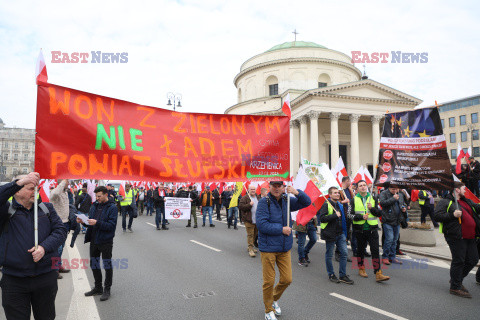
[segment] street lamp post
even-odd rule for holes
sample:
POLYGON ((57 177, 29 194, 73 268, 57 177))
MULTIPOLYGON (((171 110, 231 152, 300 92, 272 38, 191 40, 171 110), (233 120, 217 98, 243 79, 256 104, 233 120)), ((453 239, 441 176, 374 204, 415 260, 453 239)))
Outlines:
POLYGON ((173 103, 173 109, 175 112, 175 108, 178 107, 182 107, 181 103, 182 97, 182 95, 178 93, 174 93, 171 92, 167 93, 167 100, 168 98, 167 106, 172 106, 173 103))
POLYGON ((469 124, 468 126, 467 124, 467 132, 471 133, 470 134, 470 141, 472 153, 472 155, 469 156, 471 156, 473 155, 473 140, 474 136, 473 135, 474 131, 477 127, 477 126, 473 124, 469 124))

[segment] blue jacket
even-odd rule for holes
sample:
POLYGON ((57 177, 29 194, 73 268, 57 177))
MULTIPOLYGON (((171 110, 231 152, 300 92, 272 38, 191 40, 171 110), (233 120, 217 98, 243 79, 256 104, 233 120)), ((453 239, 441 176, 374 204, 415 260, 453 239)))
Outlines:
POLYGON ((52 271, 52 265, 58 261, 58 248, 66 241, 67 231, 51 203, 45 203, 49 212, 48 216, 39 206, 38 211, 38 244, 43 247, 45 251, 45 256, 36 263, 33 260, 32 253, 27 251, 35 245, 34 232, 34 207, 29 210, 20 205, 14 198, 11 203, 7 200, 22 188, 15 181, 0 187, 0 231, 2 234, 0 237, 0 264, 4 266, 2 272, 13 276, 22 277, 36 276, 42 274, 52 271), (11 218, 8 212, 10 205, 16 210, 11 218), (4 228, 6 223, 8 223, 8 227, 4 228))
MULTIPOLYGON (((87 231, 85 235, 85 243, 91 242, 95 244, 102 244, 112 242, 115 235, 116 225, 117 225, 118 209, 115 203, 110 199, 106 204, 104 208, 99 217, 95 226, 87 226, 87 231), (96 235, 95 239, 91 239, 92 235, 93 228, 96 228, 96 235)), ((89 213, 89 218, 93 220, 99 202, 95 202, 91 207, 89 213)))
MULTIPOLYGON (((256 218, 256 225, 259 231, 258 238, 259 250, 262 252, 287 252, 292 248, 293 238, 292 233, 288 236, 283 234, 283 227, 287 225, 287 196, 285 193, 282 197, 282 208, 274 197, 270 192, 266 197, 261 199, 257 205, 256 218), (268 205, 267 196, 269 199, 270 205, 268 205)), ((307 194, 300 190, 298 190, 300 194, 295 197, 290 197, 290 211, 296 211, 308 207, 311 203, 311 201, 307 194)), ((292 225, 291 215, 288 226, 292 225)))

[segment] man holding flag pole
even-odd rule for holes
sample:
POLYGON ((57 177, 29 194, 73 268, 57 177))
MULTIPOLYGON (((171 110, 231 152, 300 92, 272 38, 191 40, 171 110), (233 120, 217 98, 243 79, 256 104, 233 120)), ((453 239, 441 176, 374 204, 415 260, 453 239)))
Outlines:
POLYGON ((65 242, 67 231, 52 205, 48 203, 37 204, 35 190, 40 178, 38 173, 33 172, 26 175, 20 176, 12 182, 0 187, 0 252, 8 252, 8 260, 1 254, 0 263, 3 267, 2 272, 2 297, 5 314, 7 319, 30 319, 31 309, 36 319, 55 319, 55 300, 57 292, 57 271, 51 268, 55 261, 59 259, 58 247, 65 242), (32 214, 40 218, 40 224, 38 218, 31 219, 32 214), (7 200, 13 196, 11 203, 7 200))
POLYGON ((290 226, 292 225, 291 216, 287 206, 290 200, 290 210, 296 211, 308 207, 311 203, 310 197, 302 191, 294 189, 292 186, 285 187, 283 181, 270 181, 270 193, 258 202, 256 217, 257 221, 259 249, 261 253, 262 268, 263 274, 263 298, 265 306, 265 319, 268 320, 278 319, 275 317, 281 315, 281 311, 278 302, 283 293, 292 281, 291 252, 293 241, 292 230, 290 226), (275 264, 278 267, 280 274, 279 282, 275 287, 275 264), (286 188, 289 194, 293 194, 293 198, 285 194, 286 188))

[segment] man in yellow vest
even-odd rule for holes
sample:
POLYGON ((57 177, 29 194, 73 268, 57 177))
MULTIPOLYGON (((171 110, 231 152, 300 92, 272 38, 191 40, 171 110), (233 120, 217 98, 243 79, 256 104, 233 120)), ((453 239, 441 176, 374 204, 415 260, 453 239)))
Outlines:
POLYGON ((362 277, 367 278, 368 276, 365 270, 364 261, 366 244, 370 244, 372 259, 372 267, 373 267, 377 282, 387 281, 391 278, 382 274, 379 252, 378 218, 383 212, 377 208, 377 204, 374 198, 368 191, 368 187, 365 180, 360 180, 357 184, 357 193, 352 199, 350 203, 348 216, 353 222, 353 231, 358 243, 357 252, 353 252, 358 262, 359 274, 362 277))
POLYGON ((133 207, 132 206, 134 195, 134 193, 129 183, 125 183, 125 196, 121 202, 120 202, 122 218, 122 224, 123 232, 126 232, 126 219, 127 213, 129 216, 128 229, 129 233, 134 231, 131 229, 134 217, 133 207))
POLYGON ((433 217, 434 209, 434 198, 431 192, 426 190, 420 190, 418 195, 419 199, 418 202, 420 206, 421 210, 421 223, 424 224, 426 223, 426 216, 429 215, 435 228, 439 228, 439 225, 435 220, 433 217))
POLYGON ((346 273, 346 268, 348 252, 346 240, 348 230, 347 227, 347 221, 348 204, 341 203, 340 198, 340 191, 335 187, 330 187, 328 190, 329 198, 321 207, 317 214, 318 219, 321 223, 321 239, 325 240, 326 244, 326 248, 325 259, 328 276, 330 281, 337 283, 353 284, 355 282, 350 279, 346 273), (336 277, 332 261, 335 245, 337 246, 340 252, 339 271, 339 278, 336 277))

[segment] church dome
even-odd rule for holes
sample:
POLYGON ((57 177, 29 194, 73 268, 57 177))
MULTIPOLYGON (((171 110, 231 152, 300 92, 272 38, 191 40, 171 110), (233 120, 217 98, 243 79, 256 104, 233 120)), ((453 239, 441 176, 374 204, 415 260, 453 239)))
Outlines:
POLYGON ((291 42, 287 42, 277 45, 266 51, 267 52, 284 49, 293 48, 319 48, 328 49, 326 47, 313 42, 299 41, 295 41, 291 42))

